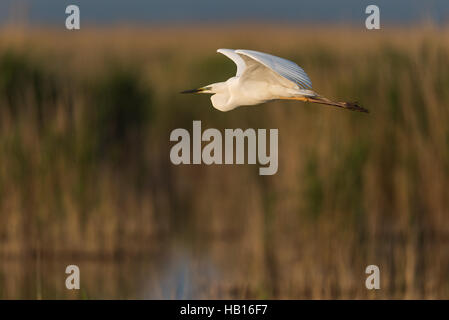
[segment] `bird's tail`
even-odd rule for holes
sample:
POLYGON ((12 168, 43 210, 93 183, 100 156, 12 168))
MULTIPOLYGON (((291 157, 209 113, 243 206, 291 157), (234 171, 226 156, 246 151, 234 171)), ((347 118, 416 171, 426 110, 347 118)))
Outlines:
POLYGON ((335 102, 324 97, 320 96, 316 96, 311 97, 307 97, 306 96, 305 101, 315 103, 334 106, 354 111, 369 113, 370 112, 366 109, 362 107, 356 102, 335 102))

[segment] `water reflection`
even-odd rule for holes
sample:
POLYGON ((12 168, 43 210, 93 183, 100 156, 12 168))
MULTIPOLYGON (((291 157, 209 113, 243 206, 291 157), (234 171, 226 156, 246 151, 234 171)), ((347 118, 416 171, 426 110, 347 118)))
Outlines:
POLYGON ((212 264, 208 257, 197 257, 186 249, 177 249, 168 257, 159 273, 162 276, 158 279, 152 279, 152 281, 146 282, 145 290, 143 296, 146 299, 195 299, 200 298, 203 287, 210 283, 219 276, 217 269, 212 264))
POLYGON ((174 247, 164 252, 155 253, 147 257, 119 259, 52 259, 35 257, 35 259, 3 259, 0 263, 0 299, 14 299, 18 298, 27 299, 102 299, 191 299, 200 298, 207 284, 220 275, 207 256, 196 254, 185 248, 174 247), (69 290, 65 288, 65 280, 68 275, 65 272, 66 265, 75 264, 80 267, 81 290, 69 290))
POLYGON ((0 299, 165 299, 288 298, 313 299, 330 298, 420 298, 425 297, 444 298, 449 296, 447 269, 449 262, 448 245, 446 241, 422 242, 420 252, 411 242, 380 240, 375 243, 359 244, 352 248, 337 241, 324 244, 305 243, 289 248, 285 245, 282 251, 273 251, 267 255, 268 249, 250 253, 245 248, 245 241, 237 240, 210 241, 205 249, 199 250, 197 246, 169 245, 164 250, 135 258, 99 259, 59 258, 39 257, 26 259, 4 258, 0 261, 0 299), (374 292, 366 290, 364 268, 371 263, 377 264, 381 271, 381 290, 374 292), (71 263, 79 266, 81 274, 81 290, 66 290, 65 285, 65 267, 71 263))

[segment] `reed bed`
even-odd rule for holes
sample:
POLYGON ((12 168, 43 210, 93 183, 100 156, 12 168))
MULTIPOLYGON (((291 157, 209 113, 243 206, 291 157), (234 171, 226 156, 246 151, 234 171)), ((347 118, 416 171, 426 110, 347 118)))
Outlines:
POLYGON ((384 28, 380 31, 299 26, 207 26, 135 28, 85 28, 78 32, 2 28, 0 35, 0 298, 283 298, 290 299, 355 298, 441 298, 449 298, 449 31, 426 26, 413 29, 384 28), (318 93, 340 100, 355 100, 371 111, 369 115, 295 102, 271 102, 258 107, 244 107, 225 114, 213 109, 207 96, 180 96, 179 91, 219 81, 233 75, 235 66, 214 50, 221 47, 261 50, 294 60, 308 72, 318 93), (204 165, 174 166, 169 160, 171 130, 181 127, 191 130, 193 120, 201 120, 204 128, 279 128, 279 170, 275 176, 259 176, 257 165, 211 166, 204 165), (64 262, 86 264, 81 293, 73 294, 63 288, 64 262), (372 263, 381 269, 381 290, 370 291, 365 288, 365 268, 372 263), (187 276, 166 288, 168 265, 185 265, 187 276), (176 291, 187 280, 190 284, 188 291, 176 291), (188 253, 188 259, 174 259, 178 252, 188 253))

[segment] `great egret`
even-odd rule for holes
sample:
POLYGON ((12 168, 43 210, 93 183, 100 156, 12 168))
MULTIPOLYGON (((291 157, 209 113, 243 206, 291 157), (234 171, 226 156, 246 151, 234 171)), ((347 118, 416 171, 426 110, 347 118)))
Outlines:
POLYGON ((218 49, 217 52, 222 53, 233 61, 237 66, 236 76, 232 77, 224 82, 215 83, 196 89, 184 91, 181 93, 203 93, 212 94, 211 99, 213 107, 221 111, 228 111, 244 105, 254 105, 277 99, 285 99, 302 101, 329 105, 362 112, 369 112, 356 103, 348 102, 334 102, 312 91, 312 85, 311 81, 303 69, 295 63, 288 60, 265 53, 249 50, 218 49))

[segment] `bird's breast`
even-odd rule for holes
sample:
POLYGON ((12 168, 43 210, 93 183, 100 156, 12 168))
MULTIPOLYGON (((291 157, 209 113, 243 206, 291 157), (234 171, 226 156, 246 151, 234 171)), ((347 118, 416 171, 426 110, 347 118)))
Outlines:
POLYGON ((274 98, 269 87, 267 83, 255 81, 245 81, 239 85, 230 88, 231 94, 231 101, 229 102, 239 105, 253 105, 262 103, 274 98))

